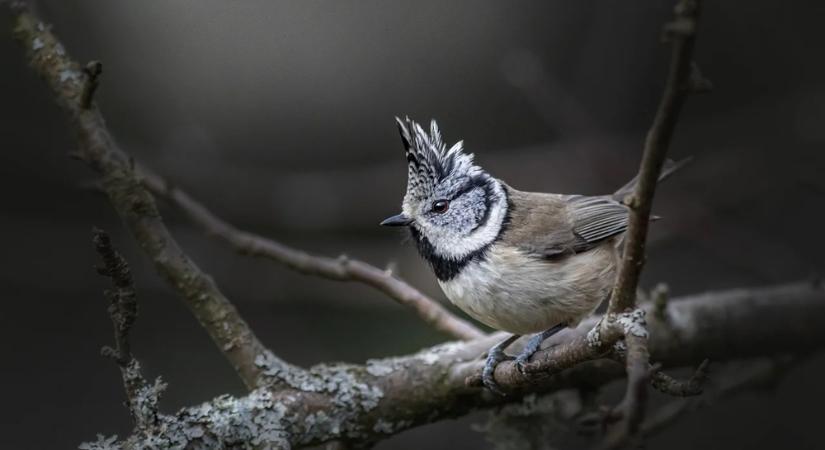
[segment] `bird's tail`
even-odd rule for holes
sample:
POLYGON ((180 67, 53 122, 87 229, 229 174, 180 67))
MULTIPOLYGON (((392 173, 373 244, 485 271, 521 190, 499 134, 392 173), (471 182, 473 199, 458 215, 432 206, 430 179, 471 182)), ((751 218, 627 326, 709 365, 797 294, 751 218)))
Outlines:
MULTIPOLYGON (((661 182, 668 178, 672 174, 679 170, 692 161, 693 157, 687 157, 678 161, 674 161, 670 159, 666 160, 662 168, 658 181, 661 182)), ((638 182, 638 175, 637 175, 627 183, 612 194, 614 200, 621 201, 628 195, 632 193, 638 182)))

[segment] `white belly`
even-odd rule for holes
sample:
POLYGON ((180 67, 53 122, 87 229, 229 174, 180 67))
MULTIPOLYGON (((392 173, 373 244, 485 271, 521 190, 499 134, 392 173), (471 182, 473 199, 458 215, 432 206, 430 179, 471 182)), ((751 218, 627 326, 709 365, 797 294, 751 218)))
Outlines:
POLYGON ((575 326, 584 318, 591 314, 608 295, 613 284, 617 257, 613 242, 607 242, 598 248, 555 261, 547 261, 527 256, 518 249, 497 245, 492 246, 484 261, 470 263, 453 279, 439 283, 449 300, 475 319, 493 328, 517 334, 527 334, 539 332, 561 323, 575 326))

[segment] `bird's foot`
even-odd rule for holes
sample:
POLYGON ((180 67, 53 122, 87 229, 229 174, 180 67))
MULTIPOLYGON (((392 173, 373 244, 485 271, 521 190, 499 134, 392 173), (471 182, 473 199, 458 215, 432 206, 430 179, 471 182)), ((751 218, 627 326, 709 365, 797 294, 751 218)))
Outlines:
MULTIPOLYGON (((518 371, 522 374, 526 375, 536 371, 535 369, 531 369, 529 365, 529 359, 538 351, 539 347, 538 345, 535 349, 530 349, 526 347, 520 354, 515 357, 515 364, 518 371)), ((551 349, 556 344, 546 347, 551 349)))
POLYGON ((484 367, 482 373, 482 382, 484 386, 492 392, 504 397, 506 394, 500 387, 494 378, 495 369, 498 364, 503 361, 513 359, 504 353, 504 349, 517 339, 519 335, 514 335, 494 346, 488 351, 484 367))
POLYGON ((492 392, 504 397, 506 394, 500 387, 494 378, 495 369, 500 362, 513 359, 512 357, 505 354, 503 350, 504 349, 493 347, 488 353, 482 373, 482 381, 484 386, 492 392))
POLYGON ((515 359, 516 366, 520 373, 524 374, 528 372, 527 367, 529 360, 539 349, 541 345, 545 340, 567 326, 563 324, 559 324, 541 333, 535 335, 530 338, 522 351, 515 359))
POLYGON ((520 373, 524 374, 527 372, 526 367, 528 363, 530 358, 539 348, 540 342, 534 346, 529 345, 536 339, 537 335, 531 339, 522 351, 515 359, 516 367, 520 373))

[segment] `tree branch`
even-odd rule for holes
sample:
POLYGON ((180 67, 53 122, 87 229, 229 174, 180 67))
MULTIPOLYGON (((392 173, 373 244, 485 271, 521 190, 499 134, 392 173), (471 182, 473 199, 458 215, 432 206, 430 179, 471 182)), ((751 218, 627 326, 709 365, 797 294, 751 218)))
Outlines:
POLYGON ((268 259, 301 273, 338 281, 353 281, 366 284, 384 293, 401 304, 410 308, 423 320, 436 329, 454 338, 468 340, 481 337, 485 334, 472 324, 454 315, 440 304, 386 270, 382 270, 364 262, 344 256, 337 258, 312 255, 300 250, 292 248, 268 238, 238 229, 215 215, 202 204, 177 187, 171 186, 160 177, 141 166, 144 185, 157 196, 164 198, 186 214, 191 221, 199 226, 209 235, 224 241, 239 253, 268 259))
POLYGON ((643 436, 648 436, 658 433, 682 417, 689 413, 710 405, 719 400, 737 395, 743 391, 774 386, 779 378, 799 362, 802 357, 795 357, 782 356, 775 358, 763 358, 748 363, 742 368, 738 368, 716 378, 713 388, 704 396, 695 398, 674 400, 662 406, 649 417, 642 426, 640 431, 643 436))
MULTIPOLYGON (((93 103, 84 104, 84 98, 91 98, 79 64, 70 59, 55 35, 20 2, 14 2, 11 6, 15 13, 14 34, 26 49, 30 65, 45 80, 55 96, 58 104, 71 120, 71 124, 78 137, 79 147, 74 154, 101 175, 102 188, 142 249, 151 259, 157 271, 181 297, 227 358, 247 386, 254 387, 261 372, 254 360, 265 353, 265 349, 235 308, 214 283, 182 250, 161 219, 152 195, 144 188, 130 158, 117 146, 109 132, 99 111, 93 103)), ((282 362, 285 371, 295 369, 282 362)))
POLYGON ((672 57, 665 89, 652 125, 647 135, 635 190, 625 201, 630 210, 628 230, 625 235, 625 243, 623 259, 609 305, 609 313, 616 314, 634 308, 636 291, 640 275, 644 264, 646 240, 652 203, 657 183, 677 121, 680 110, 691 90, 692 58, 699 8, 699 0, 680 0, 675 9, 675 20, 665 26, 665 35, 672 43, 672 57))
MULTIPOLYGON (((652 125, 646 137, 641 164, 637 177, 638 181, 633 193, 624 200, 630 211, 622 259, 609 303, 606 323, 615 320, 615 316, 633 310, 636 305, 636 293, 645 258, 645 248, 653 199, 661 170, 666 158, 668 147, 675 128, 680 110, 691 90, 705 87, 708 83, 699 83, 699 70, 693 63, 692 58, 699 8, 699 0, 680 0, 675 9, 675 19, 664 27, 665 36, 672 41, 671 63, 665 89, 652 125)), ((627 392, 618 410, 621 418, 604 443, 605 448, 617 448, 624 445, 636 435, 643 419, 647 395, 649 356, 646 346, 646 336, 625 334, 627 348, 626 369, 628 376, 627 392)))
POLYGON ((601 446, 605 448, 618 448, 627 444, 629 440, 636 436, 644 418, 648 395, 648 386, 651 370, 647 345, 647 335, 639 336, 629 333, 624 340, 626 347, 626 360, 627 388, 623 400, 614 410, 611 415, 611 419, 618 422, 601 446))
MULTIPOLYGON (((507 364, 498 380, 517 394, 502 398, 464 383, 466 377, 479 371, 483 363, 477 356, 501 335, 472 341, 449 343, 427 349, 413 355, 369 361, 364 365, 322 364, 309 369, 304 377, 288 379, 290 388, 281 391, 257 390, 242 399, 223 396, 202 405, 185 409, 173 416, 162 416, 162 423, 151 435, 155 442, 189 443, 193 445, 230 446, 235 442, 265 443, 272 446, 316 444, 339 438, 357 444, 374 442, 415 426, 468 413, 472 410, 517 401, 526 392, 552 392, 560 389, 597 387, 622 376, 621 366, 610 360, 591 361, 548 376, 522 377, 512 363, 507 364)), ((650 355, 668 368, 685 366, 695 361, 698 354, 707 354, 717 361, 788 353, 804 353, 825 345, 825 290, 808 282, 767 288, 712 293, 674 300, 667 306, 668 314, 675 319, 667 332, 657 333, 658 324, 652 322, 649 343, 650 355), (795 326, 766 328, 765 323, 791 323, 795 326)), ((554 336, 551 343, 565 346, 586 336, 596 323, 591 319, 576 329, 554 336)), ((149 434, 137 432, 126 440, 133 444, 145 442, 149 434)), ((543 348, 538 355, 545 360, 557 350, 543 348)))
MULTIPOLYGON (((136 239, 163 276, 183 298, 249 387, 260 386, 244 397, 223 396, 172 415, 158 414, 155 405, 163 384, 156 383, 150 396, 149 415, 136 416, 137 428, 122 445, 104 437, 81 448, 205 447, 214 448, 248 445, 285 448, 337 440, 364 445, 424 423, 515 400, 526 392, 547 392, 569 387, 598 386, 620 377, 622 372, 614 361, 598 359, 615 351, 613 346, 623 337, 628 350, 626 361, 629 388, 621 411, 628 432, 619 437, 625 441, 641 427, 650 356, 658 359, 664 367, 680 367, 706 356, 719 360, 789 352, 804 352, 825 344, 825 294, 821 286, 803 283, 756 290, 740 290, 694 297, 659 306, 665 321, 653 321, 649 341, 643 311, 634 307, 653 190, 650 177, 656 177, 684 95, 681 91, 702 84, 689 79, 686 85, 669 86, 646 144, 638 188, 628 201, 632 210, 628 244, 635 256, 626 255, 615 290, 629 290, 611 300, 609 319, 597 325, 594 318, 549 340, 558 346, 538 351, 531 364, 537 373, 521 374, 511 361, 498 365, 495 379, 515 394, 502 399, 476 387, 482 364, 478 357, 499 335, 440 345, 408 356, 368 361, 365 365, 321 364, 305 371, 292 367, 266 350, 212 280, 183 253, 161 220, 153 198, 128 157, 114 143, 93 100, 92 75, 84 83, 80 66, 65 55, 64 49, 45 26, 16 2, 16 35, 27 49, 32 68, 45 78, 80 138, 77 156, 102 175, 102 187, 136 239), (764 329, 766 323, 793 323, 794 327, 764 329)), ((135 317, 134 289, 125 264, 101 236, 97 241, 106 266, 104 272, 113 278, 117 290, 112 298, 117 349, 107 351, 126 369, 133 368, 137 378, 143 379, 128 344, 128 331, 135 317)), ((675 43, 671 76, 683 82, 683 57, 690 54, 695 21, 695 1, 683 0, 674 22, 667 28, 675 43)), ((279 249, 298 253, 277 260, 314 273, 319 263, 315 258, 272 242, 279 249), (305 257, 311 258, 308 267, 301 264, 305 257)), ((339 276, 368 283, 369 277, 349 274, 351 263, 341 262, 344 272, 337 266, 324 266, 330 279, 339 276)))
POLYGON ((128 407, 138 430, 147 430, 158 426, 158 404, 160 397, 167 385, 158 377, 153 384, 149 384, 142 374, 139 362, 131 353, 129 342, 129 333, 136 319, 138 308, 136 294, 129 266, 123 257, 112 246, 109 236, 101 229, 93 229, 93 243, 103 262, 103 266, 97 268, 100 274, 111 279, 115 291, 105 291, 106 296, 110 301, 109 312, 113 325, 116 348, 103 347, 102 354, 115 360, 120 368, 126 394, 128 407))
POLYGON ((681 397, 695 396, 702 393, 708 377, 708 372, 709 360, 705 359, 698 367, 690 378, 684 381, 675 379, 660 371, 654 371, 651 377, 651 382, 652 386, 661 392, 672 396, 681 397))

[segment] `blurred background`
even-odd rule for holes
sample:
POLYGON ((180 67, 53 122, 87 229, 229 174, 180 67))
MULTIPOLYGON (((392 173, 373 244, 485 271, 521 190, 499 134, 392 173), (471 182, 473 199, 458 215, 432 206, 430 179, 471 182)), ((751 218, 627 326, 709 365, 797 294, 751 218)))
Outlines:
MULTIPOLYGON (((438 120, 448 142, 462 139, 483 167, 520 189, 583 194, 609 193, 632 176, 665 79, 669 50, 659 41, 661 25, 670 19, 674 1, 457 1, 453 2, 150 0, 136 2, 42 0, 37 7, 78 61, 101 60, 105 69, 97 101, 123 149, 196 197, 231 223, 325 256, 345 253, 383 267, 392 263, 400 275, 435 298, 444 299, 429 271, 397 230, 378 228, 379 220, 397 211, 405 188, 405 159, 392 116, 438 120)), ((0 378, 5 391, 0 416, 0 447, 12 449, 72 448, 98 433, 127 435, 131 427, 118 370, 98 352, 113 339, 102 291, 109 282, 95 274, 90 232, 93 225, 108 230, 131 263, 139 289, 141 314, 131 341, 149 376, 161 375, 170 385, 161 407, 168 412, 226 393, 241 394, 244 388, 185 307, 157 277, 103 197, 88 188, 94 174, 66 156, 74 144, 65 119, 11 37, 8 12, 0 12, 0 231, 1 241, 0 378)), ((672 147, 672 157, 695 156, 694 163, 659 190, 654 210, 665 219, 654 225, 644 286, 666 281, 675 295, 812 278, 825 268, 823 199, 825 195, 825 72, 822 1, 706 1, 695 57, 715 91, 688 99, 672 147)), ((445 340, 392 300, 369 288, 303 276, 278 266, 238 256, 202 234, 165 205, 162 214, 185 249, 221 286, 267 345, 287 360, 306 365, 329 360, 362 362, 367 358, 406 353, 445 340)), ((695 413, 650 441, 650 448, 819 448, 825 358, 817 356, 790 372, 773 391, 749 393, 695 413)), ((487 449, 483 436, 470 430, 478 415, 407 431, 380 444, 378 449, 487 449)))

